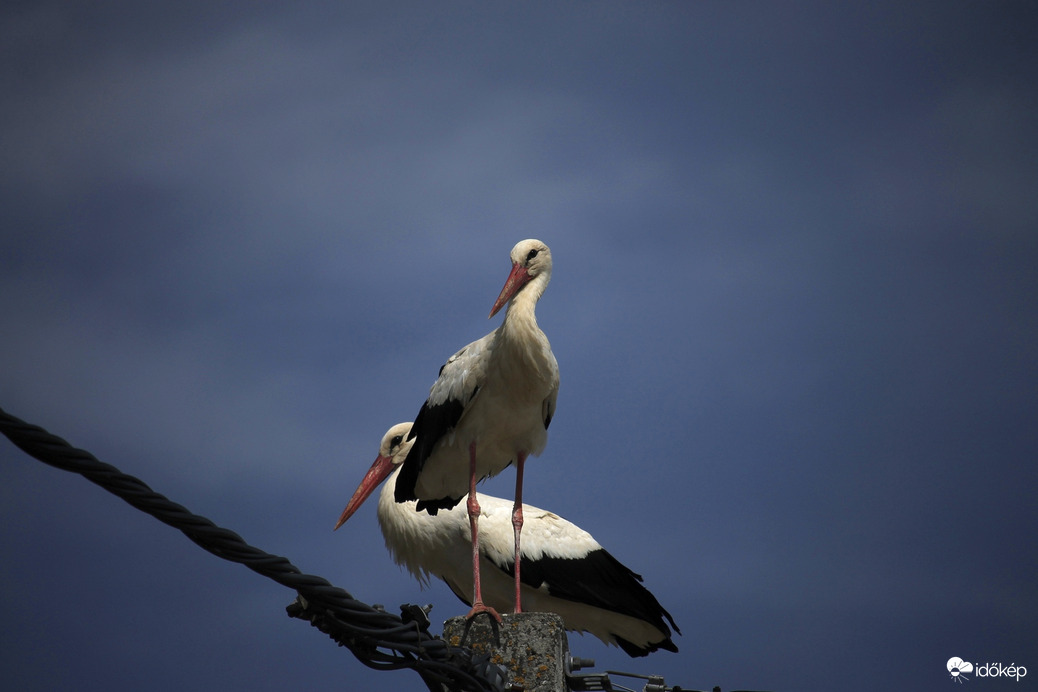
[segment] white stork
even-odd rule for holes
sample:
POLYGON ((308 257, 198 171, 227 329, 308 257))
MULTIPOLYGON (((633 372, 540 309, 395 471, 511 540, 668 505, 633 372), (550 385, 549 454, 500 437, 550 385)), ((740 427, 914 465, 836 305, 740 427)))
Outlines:
MULTIPOLYGON (((516 489, 512 517, 515 558, 518 562, 523 521, 522 500, 523 467, 528 454, 539 455, 547 443, 547 429, 554 414, 559 384, 558 366, 547 338, 536 323, 535 306, 550 281, 552 262, 550 249, 540 240, 528 239, 517 243, 511 251, 512 269, 490 313, 491 318, 507 303, 508 309, 501 327, 461 349, 444 364, 414 422, 409 437, 414 442, 403 464, 395 492, 396 502, 417 501, 416 509, 434 515, 441 509, 451 509, 468 495, 474 591, 469 618, 483 611, 500 620, 496 611, 483 603, 479 573, 478 524, 480 509, 475 489, 476 481, 495 475, 514 462, 516 469, 516 489)), ((515 612, 520 612, 520 569, 515 570, 515 612)))
MULTIPOLYGON (((525 504, 526 521, 521 556, 522 578, 521 591, 528 610, 561 614, 567 630, 591 633, 607 644, 617 645, 632 657, 644 656, 659 649, 677 652, 667 623, 681 634, 670 615, 641 583, 641 577, 616 560, 586 531, 550 512, 525 504)), ((335 528, 342 525, 388 475, 389 481, 383 486, 378 503, 378 519, 386 544, 396 563, 404 566, 425 586, 431 574, 443 580, 462 601, 471 604, 472 574, 468 567, 469 523, 462 508, 442 510, 435 516, 415 511, 417 502, 397 503, 394 498, 402 464, 414 441, 407 436, 412 424, 403 422, 391 428, 382 439, 378 456, 345 508, 335 528)), ((481 494, 477 499, 481 508, 481 537, 479 549, 487 605, 507 609, 512 596, 514 557, 511 550, 510 501, 481 494)))

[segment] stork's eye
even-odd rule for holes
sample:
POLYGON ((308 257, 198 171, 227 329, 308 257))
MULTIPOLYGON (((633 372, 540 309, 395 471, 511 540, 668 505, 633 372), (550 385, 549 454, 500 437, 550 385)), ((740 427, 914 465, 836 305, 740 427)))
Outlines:
POLYGON ((397 435, 392 438, 390 442, 391 442, 390 447, 393 448, 398 447, 402 443, 403 439, 403 435, 397 435))
POLYGON ((526 258, 527 263, 529 262, 538 255, 539 250, 535 249, 531 249, 533 250, 530 250, 526 258))

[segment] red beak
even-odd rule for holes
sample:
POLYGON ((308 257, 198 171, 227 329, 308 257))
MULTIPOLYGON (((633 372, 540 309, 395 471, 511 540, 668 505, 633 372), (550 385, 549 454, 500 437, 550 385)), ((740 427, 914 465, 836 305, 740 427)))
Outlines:
POLYGON ((514 263, 511 271, 502 290, 499 295, 490 313, 489 318, 493 317, 520 289, 530 281, 530 276, 527 269, 518 263, 514 263))
POLYGON ((394 467, 392 456, 378 456, 366 474, 363 480, 349 501, 333 530, 337 529, 348 520, 371 494, 388 476, 392 471, 394 467))

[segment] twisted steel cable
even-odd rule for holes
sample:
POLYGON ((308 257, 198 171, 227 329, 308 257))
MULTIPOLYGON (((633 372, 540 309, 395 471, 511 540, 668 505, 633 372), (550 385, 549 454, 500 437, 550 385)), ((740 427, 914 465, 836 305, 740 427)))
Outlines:
POLYGON ((267 553, 246 543, 238 534, 190 511, 153 490, 140 479, 126 474, 38 426, 26 422, 0 409, 0 431, 25 453, 51 466, 79 474, 137 508, 185 534, 195 544, 216 556, 242 565, 297 592, 297 600, 286 609, 290 616, 306 620, 350 651, 364 664, 377 670, 414 669, 431 690, 451 689, 478 692, 501 691, 504 686, 502 672, 486 656, 474 658, 470 649, 452 646, 427 632, 428 621, 416 606, 404 606, 404 618, 375 608, 353 598, 349 593, 320 577, 304 573, 286 558, 267 553))

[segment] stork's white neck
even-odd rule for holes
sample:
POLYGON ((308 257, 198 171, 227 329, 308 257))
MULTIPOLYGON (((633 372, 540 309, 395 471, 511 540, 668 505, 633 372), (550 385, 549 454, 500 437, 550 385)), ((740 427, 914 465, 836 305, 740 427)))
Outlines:
POLYGON ((515 328, 533 330, 538 330, 535 313, 536 304, 543 294, 550 280, 550 272, 545 272, 535 277, 514 296, 508 306, 504 323, 506 329, 515 328))

